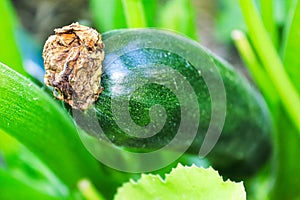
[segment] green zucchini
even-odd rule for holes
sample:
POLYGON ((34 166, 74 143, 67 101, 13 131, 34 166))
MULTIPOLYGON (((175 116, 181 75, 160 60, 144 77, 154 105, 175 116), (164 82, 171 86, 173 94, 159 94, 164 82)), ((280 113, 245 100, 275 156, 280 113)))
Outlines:
POLYGON ((217 143, 206 157, 213 167, 228 175, 232 174, 236 177, 253 173, 263 165, 269 156, 271 151, 270 135, 271 129, 270 117, 265 102, 259 93, 238 73, 230 65, 196 43, 181 36, 168 32, 150 29, 142 29, 132 30, 128 29, 109 32, 103 35, 106 55, 103 65, 103 73, 101 85, 104 89, 96 103, 95 108, 98 120, 104 135, 85 126, 84 129, 100 138, 106 137, 117 146, 129 148, 142 152, 156 150, 168 145, 172 139, 174 150, 186 150, 182 147, 188 144, 187 153, 198 155, 208 130, 216 134, 206 140, 218 138, 218 128, 223 128, 217 143), (184 137, 175 138, 180 130, 184 133, 184 137), (154 136, 146 137, 148 133, 154 136), (225 121, 222 125, 223 114, 225 121), (210 96, 214 92, 215 98, 210 96), (137 132, 131 136, 130 132, 137 132), (218 77, 223 83, 218 82, 218 77), (215 124, 210 122, 215 119, 215 124), (153 125, 149 129, 149 124, 153 125))

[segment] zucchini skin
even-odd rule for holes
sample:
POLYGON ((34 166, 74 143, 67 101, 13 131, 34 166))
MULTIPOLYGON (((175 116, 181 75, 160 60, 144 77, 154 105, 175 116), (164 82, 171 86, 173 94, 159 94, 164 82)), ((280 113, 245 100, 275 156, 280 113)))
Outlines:
MULTIPOLYGON (((185 104, 198 104, 200 108, 199 112, 200 122, 196 137, 186 153, 198 154, 206 133, 209 127, 212 113, 210 93, 205 81, 197 69, 185 58, 171 51, 155 48, 149 48, 132 41, 136 48, 114 58, 112 62, 104 64, 101 86, 104 90, 96 103, 97 118, 105 135, 116 145, 133 149, 139 151, 156 150, 166 145, 176 136, 181 120, 181 106, 179 101, 171 90, 163 85, 150 82, 131 92, 137 82, 151 78, 155 79, 163 77, 165 82, 173 82, 174 74, 156 66, 167 66, 184 76, 192 87, 197 97, 197 102, 186 93, 185 104), (112 99, 118 99, 113 102, 122 106, 123 101, 129 100, 128 107, 132 119, 138 126, 145 126, 151 122, 149 114, 151 107, 158 104, 162 106, 166 113, 165 123, 156 135, 146 138, 140 138, 129 135, 117 125, 112 108, 112 99), (143 72, 136 76, 137 70, 143 72), (115 78, 116 75, 123 78, 115 78)), ((203 49, 215 64, 221 75, 226 93, 226 116, 223 130, 217 143, 207 157, 212 166, 219 170, 224 174, 234 178, 252 174, 264 164, 271 152, 271 145, 270 138, 271 126, 270 117, 265 102, 259 93, 227 63, 211 53, 203 49)), ((106 33, 102 36, 104 42, 111 37, 131 30, 120 30, 106 33)), ((153 37, 159 37, 160 32, 153 31, 153 37)), ((184 46, 186 41, 172 41, 184 46)), ((177 141, 178 146, 184 145, 186 141, 177 141)), ((130 41, 124 45, 124 49, 131 45, 130 41)), ((115 56, 108 53, 106 59, 115 56)), ((186 127, 195 126, 192 121, 186 127)), ((188 117, 192 117, 194 113, 190 112, 188 117)), ((170 41, 175 39, 170 36, 170 41)), ((186 134, 190 134, 187 130, 186 134)))

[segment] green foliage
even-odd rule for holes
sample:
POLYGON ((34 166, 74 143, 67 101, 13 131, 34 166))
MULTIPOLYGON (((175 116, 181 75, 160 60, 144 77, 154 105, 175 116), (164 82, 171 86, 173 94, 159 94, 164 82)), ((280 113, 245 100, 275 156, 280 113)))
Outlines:
POLYGON ((261 15, 264 26, 272 41, 275 47, 277 48, 278 42, 278 37, 277 24, 273 17, 275 6, 273 2, 273 0, 260 0, 261 15))
POLYGON ((30 81, 26 79, 4 65, 0 63, 0 89, 1 95, 6 97, 0 99, 1 108, 0 127, 5 132, 14 136, 25 145, 29 147, 31 151, 35 153, 41 157, 45 163, 52 167, 53 170, 58 173, 61 178, 71 185, 78 179, 87 175, 81 169, 85 162, 91 164, 91 170, 93 165, 88 153, 85 150, 76 134, 76 130, 69 116, 62 110, 60 106, 49 97, 45 92, 30 81), (62 172, 61 169, 69 169, 65 172, 62 172), (56 149, 55 153, 52 149, 56 149))
POLYGON ((269 77, 277 91, 283 106, 293 122, 296 127, 300 131, 300 114, 295 108, 300 108, 300 97, 295 88, 296 86, 293 85, 285 70, 281 60, 276 51, 276 49, 271 42, 271 38, 266 31, 262 22, 251 0, 241 0, 241 6, 244 16, 246 23, 248 27, 249 36, 258 55, 269 77))
POLYGON ((91 12, 93 15, 95 23, 99 31, 104 32, 110 30, 121 28, 126 28, 126 21, 124 15, 123 7, 122 4, 122 0, 109 0, 111 1, 103 0, 90 0, 90 6, 91 12))
POLYGON ((124 28, 133 28, 156 27, 173 30, 186 35, 194 39, 198 38, 196 29, 195 12, 193 5, 190 0, 173 0, 163 3, 157 0, 114 0, 110 1, 100 0, 90 0, 91 10, 93 14, 97 28, 102 32, 115 29, 124 28))
POLYGON ((300 2, 298 1, 294 1, 295 5, 291 7, 289 15, 289 17, 287 20, 285 28, 284 35, 283 40, 284 38, 283 51, 282 53, 283 57, 283 62, 286 70, 292 82, 296 88, 299 94, 300 94, 300 72, 299 68, 300 64, 300 60, 297 52, 299 51, 300 47, 299 32, 300 34, 300 2))
POLYGON ((127 25, 128 28, 140 28, 147 27, 146 16, 145 17, 144 6, 142 0, 122 0, 125 14, 127 25))
POLYGON ((113 190, 108 188, 115 184, 111 179, 102 179, 103 174, 97 162, 87 151, 83 146, 77 134, 77 131, 69 115, 46 93, 40 88, 30 81, 6 66, 0 63, 0 92, 1 96, 6 98, 0 98, 1 111, 0 120, 0 129, 14 137, 27 147, 34 153, 70 188, 75 188, 78 181, 84 177, 88 178, 94 182, 97 182, 103 191, 108 194, 113 190), (88 170, 82 170, 88 167, 88 170))
MULTIPOLYGON (((78 137, 76 128, 67 112, 43 90, 23 76, 27 74, 22 67, 22 61, 14 34, 18 25, 9 0, 0 1, 0 16, 2 20, 0 35, 0 60, 15 70, 0 64, 0 183, 0 199, 68 199, 81 198, 91 199, 112 198, 116 189, 128 176, 102 166, 86 151, 78 137), (90 186, 86 188, 84 184, 80 184, 86 178, 90 186)), ((239 33, 235 40, 239 50, 253 77, 255 82, 262 92, 273 115, 274 125, 274 143, 276 148, 273 163, 277 171, 263 176, 264 180, 269 178, 269 184, 261 185, 261 175, 256 175, 257 185, 253 191, 258 199, 266 198, 269 192, 267 186, 271 185, 271 199, 299 199, 300 167, 296 162, 300 151, 299 126, 300 122, 299 113, 300 79, 299 60, 297 56, 300 51, 299 35, 300 27, 300 2, 296 0, 259 0, 254 3, 250 0, 240 0, 240 8, 236 0, 224 1, 220 0, 218 6, 218 29, 216 34, 224 41, 228 41, 229 33, 234 27, 245 31, 245 24, 248 29, 247 35, 239 33), (240 18, 242 9, 245 21, 240 18), (259 9, 260 13, 255 9, 255 5, 259 9), (264 187, 258 191, 257 187, 264 187)), ((184 34, 192 38, 197 39, 194 8, 189 0, 170 0, 166 1, 150 0, 90 0, 90 7, 96 26, 102 33, 109 30, 132 27, 154 27, 167 28, 184 34)), ((210 171, 205 184, 198 184, 204 177, 200 169, 179 167, 163 181, 160 177, 152 175, 143 175, 141 180, 136 183, 126 183, 119 191, 116 198, 135 197, 140 194, 146 195, 157 194, 169 197, 176 193, 191 195, 198 195, 201 190, 191 190, 191 184, 195 187, 212 186, 212 188, 200 192, 216 195, 223 191, 221 179, 214 172, 210 171)), ((241 184, 230 183, 239 190, 244 197, 241 184)))
POLYGON ((29 185, 18 179, 14 177, 8 172, 0 168, 0 186, 1 188, 0 199, 10 200, 21 199, 19 200, 31 199, 36 198, 34 199, 52 200, 56 200, 60 199, 61 200, 65 198, 52 196, 36 190, 29 185))
POLYGON ((240 0, 240 5, 242 9, 244 18, 247 25, 250 42, 247 39, 240 31, 238 34, 233 34, 238 48, 244 60, 251 72, 259 88, 260 88, 268 102, 270 110, 273 114, 275 132, 274 137, 275 148, 276 146, 274 161, 276 164, 276 174, 275 183, 272 188, 271 199, 300 199, 300 194, 298 189, 300 181, 294 178, 300 176, 300 169, 299 165, 295 164, 295 158, 299 156, 300 148, 300 141, 299 137, 300 131, 300 112, 299 114, 300 103, 299 80, 300 76, 299 65, 300 63, 297 54, 300 50, 299 42, 300 18, 300 3, 298 0, 292 1, 260 1, 261 13, 261 18, 255 8, 254 3, 250 0, 240 0), (279 3, 286 5, 282 9, 283 14, 282 21, 278 20, 278 7, 279 3), (280 26, 284 26, 284 33, 280 34, 280 26), (286 11, 290 7, 288 15, 286 11))
POLYGON ((0 50, 0 61, 10 66, 11 66, 20 73, 26 75, 26 73, 22 65, 22 61, 17 44, 15 39, 15 35, 14 33, 16 26, 14 13, 9 0, 3 0, 1 1, 0 2, 0 18, 2 22, 1 21, 0 40, 1 47, 0 50))
POLYGON ((193 6, 190 0, 170 0, 160 9, 159 16, 158 27, 177 31, 186 35, 194 39, 197 39, 196 29, 195 12, 193 6))
POLYGON ((129 199, 143 199, 147 200, 158 199, 197 199, 214 200, 218 199, 229 200, 246 200, 246 194, 242 183, 235 183, 228 180, 224 182, 217 172, 210 168, 207 169, 195 167, 197 166, 186 167, 179 165, 174 169, 172 170, 170 174, 167 174, 164 181, 160 176, 148 174, 148 175, 143 174, 141 178, 137 182, 133 181, 126 183, 120 188, 119 188, 115 197, 114 200, 129 199))
POLYGON ((142 0, 145 14, 148 27, 155 27, 158 19, 157 17, 158 7, 158 0, 142 0))
MULTIPOLYGON (((3 173, 9 175, 9 179, 15 179, 34 190, 44 194, 61 198, 67 198, 70 194, 70 192, 65 185, 61 183, 55 175, 34 155, 30 152, 22 145, 18 145, 19 149, 16 151, 8 153, 4 151, 5 159, 5 163, 2 167, 3 173)), ((1 140, 3 139, 8 142, 8 134, 1 133, 1 140)), ((14 193, 13 196, 17 197, 20 193, 14 193)), ((20 191, 27 187, 20 186, 20 191)), ((36 195, 33 192, 32 197, 36 195)), ((1 198, 1 193, 0 196, 1 199, 7 199, 5 198, 1 198)), ((10 194, 7 191, 6 195, 10 194)), ((12 188, 8 190, 10 192, 12 188)))

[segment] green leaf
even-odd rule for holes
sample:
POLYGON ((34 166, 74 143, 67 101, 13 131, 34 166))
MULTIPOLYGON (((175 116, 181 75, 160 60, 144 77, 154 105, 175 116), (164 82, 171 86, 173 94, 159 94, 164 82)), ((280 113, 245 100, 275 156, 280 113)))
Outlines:
POLYGON ((261 14, 262 20, 264 24, 266 30, 270 36, 272 41, 273 41, 274 46, 277 48, 278 44, 278 31, 274 14, 275 2, 272 0, 260 0, 261 14))
POLYGON ((111 1, 103 0, 90 0, 90 8, 92 12, 95 22, 96 25, 99 31, 104 32, 110 30, 121 28, 125 28, 127 27, 126 23, 125 16, 123 9, 122 0, 109 0, 111 1))
POLYGON ((118 191, 115 197, 115 200, 124 199, 142 199, 146 200, 155 199, 198 199, 213 200, 217 199, 230 200, 246 199, 246 194, 242 183, 235 183, 228 180, 224 182, 221 176, 211 168, 206 169, 193 166, 189 167, 185 167, 179 164, 170 174, 166 176, 165 180, 162 180, 160 176, 148 174, 150 175, 143 174, 140 180, 136 182, 132 181, 124 184, 118 191))
POLYGON ((7 134, 3 131, 0 128, 0 151, 5 155, 3 156, 8 156, 16 154, 20 149, 20 145, 21 146, 14 138, 7 134))
MULTIPOLYGON (((274 13, 276 20, 277 24, 282 27, 285 23, 288 16, 289 10, 292 9, 293 5, 293 2, 295 2, 295 0, 283 0, 285 1, 279 0, 274 0, 275 7, 274 9, 274 13)), ((264 0, 260 0, 262 1, 264 0)))
POLYGON ((249 36, 258 55, 266 71, 274 85, 283 104, 285 108, 296 127, 300 130, 300 114, 296 108, 300 108, 300 96, 288 76, 288 75, 284 69, 282 62, 274 46, 271 41, 271 39, 267 33, 252 0, 240 0, 240 4, 245 21, 247 25, 248 31, 249 36))
POLYGON ((300 69, 299 71, 300 61, 299 56, 297 52, 300 52, 300 39, 299 41, 300 33, 300 1, 296 0, 298 1, 295 1, 295 5, 291 7, 288 20, 287 20, 285 29, 284 34, 284 40, 283 59, 284 65, 287 72, 292 82, 296 88, 299 94, 300 94, 300 69))
POLYGON ((275 115, 276 111, 277 111, 279 102, 279 98, 276 91, 274 86, 268 75, 262 66, 257 57, 250 43, 243 32, 238 30, 236 30, 232 32, 232 37, 239 52, 243 60, 248 68, 250 73, 251 73, 253 79, 256 83, 262 93, 263 94, 266 101, 267 102, 271 112, 275 115))
POLYGON ((66 186, 57 178, 54 173, 48 169, 40 160, 23 146, 21 146, 20 150, 13 155, 5 156, 5 167, 8 172, 19 180, 22 180, 22 182, 30 186, 38 191, 51 195, 65 198, 69 196, 70 192, 66 186))
POLYGON ((53 196, 48 195, 36 190, 29 185, 26 184, 20 180, 17 179, 12 176, 7 172, 4 169, 0 168, 0 186, 1 190, 0 195, 0 199, 10 200, 21 199, 19 200, 26 199, 34 199, 53 200, 58 199, 62 200, 61 196, 60 198, 53 196))
POLYGON ((88 152, 83 146, 80 140, 75 127, 70 117, 55 101, 28 79, 25 78, 8 67, 0 63, 0 92, 1 96, 0 101, 0 129, 13 136, 39 157, 69 188, 75 188, 78 181, 83 178, 86 177, 93 181, 103 192, 112 193, 113 189, 112 179, 103 178, 104 174, 99 168, 99 164, 88 152))
MULTIPOLYGON (((37 157, 30 152, 14 138, 4 132, 0 128, 0 153, 3 153, 4 164, 0 163, 6 168, 5 173, 9 174, 9 179, 15 178, 22 181, 22 183, 29 185, 33 190, 39 191, 45 194, 58 197, 65 198, 69 195, 69 191, 57 178, 37 157)), ((1 188, 1 182, 0 185, 1 188)))
POLYGON ((146 17, 142 0, 122 0, 124 11, 126 19, 127 25, 130 28, 142 28, 147 27, 146 17))
POLYGON ((171 29, 169 30, 177 31, 190 37, 197 40, 198 39, 197 34, 195 16, 195 11, 193 6, 190 0, 170 0, 161 8, 159 12, 159 16, 158 27, 162 28, 171 29))
POLYGON ((11 7, 10 1, 6 0, 2 0, 1 2, 0 0, 0 18, 2 22, 1 21, 0 40, 1 47, 0 50, 0 62, 2 62, 10 66, 13 66, 14 69, 20 73, 24 75, 28 75, 27 74, 24 69, 23 69, 21 56, 15 39, 15 35, 14 30, 15 30, 16 22, 12 6, 11 7))
POLYGON ((142 0, 145 14, 148 27, 155 27, 157 22, 157 0, 142 0))
POLYGON ((273 168, 276 168, 276 178, 274 182, 272 182, 272 191, 270 199, 274 200, 291 199, 300 199, 300 192, 299 187, 300 183, 300 179, 294 177, 300 177, 300 166, 297 161, 299 155, 300 149, 300 141, 299 132, 290 120, 285 111, 281 106, 280 111, 278 119, 276 122, 276 127, 277 129, 275 137, 276 144, 275 148, 276 155, 276 159, 274 159, 273 168))

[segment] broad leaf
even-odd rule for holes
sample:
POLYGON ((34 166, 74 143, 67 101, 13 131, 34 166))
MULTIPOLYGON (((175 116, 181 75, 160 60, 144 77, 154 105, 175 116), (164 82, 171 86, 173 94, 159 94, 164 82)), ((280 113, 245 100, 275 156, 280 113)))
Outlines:
POLYGON ((28 79, 25 78, 8 67, 0 63, 0 92, 1 96, 0 101, 0 129, 11 135, 17 139, 40 158, 65 184, 71 188, 76 187, 77 182, 84 177, 91 179, 95 183, 106 193, 112 192, 113 188, 108 183, 111 179, 102 178, 103 174, 99 168, 98 163, 88 152, 83 146, 79 138, 75 127, 70 117, 55 101, 28 79))
POLYGON ((64 198, 52 196, 36 190, 29 185, 17 179, 12 176, 7 172, 4 170, 0 168, 0 187, 1 185, 0 199, 10 200, 21 199, 33 199, 54 200, 58 200, 58 199, 62 200, 64 198))
POLYGON ((27 149, 12 137, 4 132, 0 128, 0 153, 2 153, 4 162, 0 164, 4 167, 6 171, 9 175, 18 179, 18 180, 22 180, 23 183, 29 185, 34 189, 38 190, 46 194, 62 197, 68 197, 69 191, 45 165, 34 155, 27 149))
POLYGON ((219 174, 211 168, 205 169, 194 166, 190 167, 185 167, 179 164, 164 180, 160 177, 156 175, 147 175, 143 174, 140 180, 137 182, 132 181, 125 184, 120 188, 119 188, 114 200, 125 199, 142 199, 146 200, 155 199, 198 199, 213 200, 218 199, 229 200, 239 200, 246 199, 246 194, 242 183, 235 183, 228 180, 224 182, 219 174))

